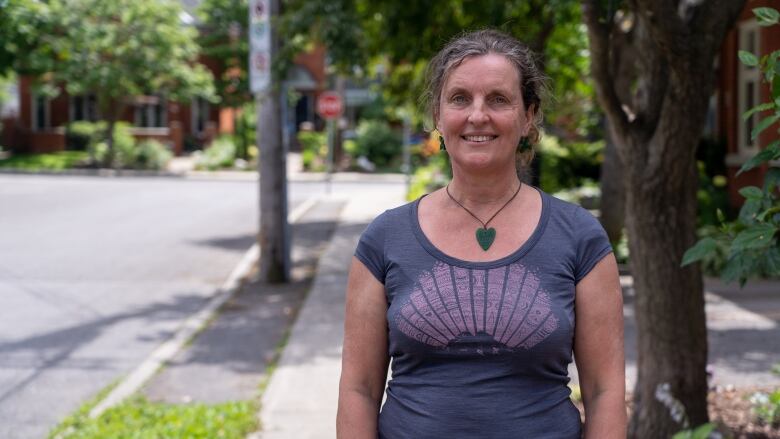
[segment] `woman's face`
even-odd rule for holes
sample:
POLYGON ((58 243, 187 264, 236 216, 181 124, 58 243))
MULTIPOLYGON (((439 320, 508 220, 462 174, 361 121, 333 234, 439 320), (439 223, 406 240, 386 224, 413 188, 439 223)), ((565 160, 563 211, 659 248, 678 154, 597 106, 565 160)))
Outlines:
POLYGON ((521 93, 519 73, 509 60, 502 55, 489 54, 467 58, 451 72, 443 86, 438 109, 437 128, 444 138, 453 166, 475 171, 496 169, 507 166, 515 167, 515 152, 520 138, 528 133, 532 111, 525 111, 521 93))

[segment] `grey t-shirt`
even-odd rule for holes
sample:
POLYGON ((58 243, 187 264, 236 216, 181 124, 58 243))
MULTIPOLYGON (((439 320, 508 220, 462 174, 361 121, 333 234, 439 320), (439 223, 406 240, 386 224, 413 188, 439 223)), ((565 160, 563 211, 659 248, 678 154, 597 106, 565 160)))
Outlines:
POLYGON ((491 262, 467 262, 448 256, 433 246, 421 230, 417 215, 419 200, 385 212, 371 223, 361 237, 355 255, 385 287, 392 376, 386 391, 386 399, 379 416, 379 437, 389 439, 462 438, 578 438, 581 434, 580 415, 571 402, 567 366, 571 362, 574 331, 575 286, 612 248, 599 222, 583 208, 557 199, 540 191, 542 198, 542 211, 538 225, 528 240, 511 255, 491 262))

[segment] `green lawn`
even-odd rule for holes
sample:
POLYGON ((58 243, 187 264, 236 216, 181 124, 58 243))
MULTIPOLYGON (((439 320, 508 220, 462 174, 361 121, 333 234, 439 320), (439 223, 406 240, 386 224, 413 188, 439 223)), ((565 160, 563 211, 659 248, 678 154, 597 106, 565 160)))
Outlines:
POLYGON ((124 439, 156 439, 163 438, 244 439, 249 433, 258 430, 258 407, 256 402, 242 401, 210 405, 202 404, 175 404, 153 403, 140 396, 136 396, 108 410, 96 419, 89 419, 88 414, 100 396, 85 404, 74 414, 67 418, 49 434, 49 439, 101 439, 105 438, 124 439))
POLYGON ((0 168, 12 168, 32 171, 43 170, 62 170, 72 168, 88 159, 88 153, 84 151, 62 151, 60 152, 45 154, 15 154, 10 157, 4 159, 0 159, 0 168))

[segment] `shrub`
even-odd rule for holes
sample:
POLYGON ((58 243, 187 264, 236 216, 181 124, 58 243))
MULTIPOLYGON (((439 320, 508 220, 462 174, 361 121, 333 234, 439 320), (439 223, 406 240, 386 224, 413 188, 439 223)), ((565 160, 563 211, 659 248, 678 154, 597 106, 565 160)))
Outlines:
POLYGON ((301 146, 302 152, 302 160, 304 170, 311 171, 321 171, 325 169, 327 156, 327 132, 304 131, 298 132, 298 140, 301 146))
MULTIPOLYGON (((129 124, 125 122, 117 122, 114 129, 114 151, 111 167, 123 169, 158 170, 163 169, 173 156, 169 148, 155 140, 145 140, 138 143, 131 133, 129 124)), ((89 161, 92 166, 98 167, 107 165, 108 146, 106 141, 105 122, 99 122, 90 127, 85 123, 78 127, 79 135, 83 135, 91 130, 92 134, 86 149, 89 156, 89 161)))
POLYGON ((101 122, 97 126, 95 133, 87 148, 92 164, 96 166, 100 166, 108 164, 112 167, 123 168, 131 167, 133 161, 134 153, 135 140, 130 131, 130 125, 125 122, 117 122, 114 127, 113 150, 113 159, 111 163, 107 163, 108 146, 106 140, 105 124, 101 122))
POLYGON ((394 159, 400 156, 402 144, 401 136, 392 129, 386 122, 378 120, 364 120, 358 125, 356 142, 357 146, 356 151, 359 155, 367 157, 372 162, 379 167, 388 167, 394 159))
POLYGON ((242 106, 240 112, 237 116, 235 122, 236 123, 234 137, 234 141, 237 147, 237 155, 248 160, 252 160, 250 149, 256 144, 256 105, 253 101, 242 106))
POLYGON ((537 151, 540 162, 540 185, 543 190, 549 193, 554 193, 564 190, 584 186, 588 180, 593 181, 598 181, 600 173, 600 167, 603 160, 602 152, 604 145, 604 141, 590 142, 563 142, 555 136, 544 135, 537 151))
POLYGON ((65 135, 66 149, 71 150, 86 151, 91 142, 97 141, 97 138, 105 128, 105 123, 101 123, 86 121, 76 121, 67 125, 65 135))
POLYGON ((215 170, 223 168, 231 168, 234 164, 236 153, 236 146, 230 136, 220 136, 212 142, 196 160, 196 169, 203 170, 215 170))
POLYGON ((132 168, 138 169, 159 170, 164 169, 167 164, 171 159, 173 155, 169 149, 159 141, 153 140, 146 140, 141 142, 135 147, 134 156, 132 162, 132 168))
POLYGON ((780 388, 771 393, 757 392, 753 394, 750 398, 752 409, 754 413, 760 421, 767 425, 774 427, 780 426, 780 388))
POLYGON ((407 196, 407 200, 414 200, 427 193, 429 193, 445 186, 451 180, 451 170, 449 162, 449 156, 446 154, 431 156, 427 165, 421 166, 416 169, 412 177, 412 181, 407 196))

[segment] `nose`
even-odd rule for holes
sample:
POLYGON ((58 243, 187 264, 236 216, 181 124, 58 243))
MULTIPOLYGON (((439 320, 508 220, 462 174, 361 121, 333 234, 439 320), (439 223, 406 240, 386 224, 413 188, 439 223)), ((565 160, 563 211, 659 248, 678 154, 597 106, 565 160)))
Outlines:
POLYGON ((486 123, 489 118, 484 100, 480 99, 475 99, 472 104, 471 110, 467 121, 476 125, 486 123))

